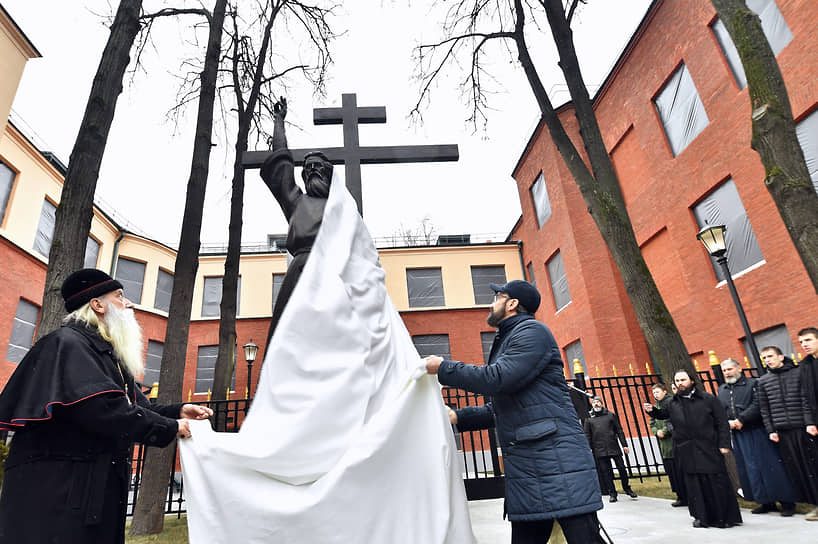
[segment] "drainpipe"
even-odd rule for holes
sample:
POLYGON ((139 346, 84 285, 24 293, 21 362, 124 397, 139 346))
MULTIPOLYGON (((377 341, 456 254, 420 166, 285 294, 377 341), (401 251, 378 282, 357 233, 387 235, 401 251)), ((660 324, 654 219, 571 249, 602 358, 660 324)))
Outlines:
POLYGON ((518 247, 518 252, 521 266, 522 274, 523 279, 526 279, 526 269, 524 261, 522 249, 523 243, 521 240, 517 240, 516 243, 518 247))
POLYGON ((115 271, 115 267, 118 256, 118 251, 119 245, 124 236, 125 231, 120 231, 120 235, 116 240, 114 246, 111 262, 110 269, 110 276, 114 278, 115 271))

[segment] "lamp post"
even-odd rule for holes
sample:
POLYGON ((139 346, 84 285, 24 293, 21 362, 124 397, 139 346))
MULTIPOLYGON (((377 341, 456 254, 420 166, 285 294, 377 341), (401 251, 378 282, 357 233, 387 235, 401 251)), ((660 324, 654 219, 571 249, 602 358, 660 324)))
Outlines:
POLYGON ((750 358, 755 366, 759 371, 763 368, 760 359, 757 346, 747 320, 744 310, 732 279, 728 264, 726 244, 724 234, 727 228, 723 225, 718 225, 714 226, 707 226, 701 229, 697 234, 697 239, 703 243, 710 256, 714 257, 722 269, 734 304, 736 309, 749 346, 750 358))
POLYGON ((250 398, 251 381, 252 369, 252 365, 255 360, 258 350, 258 346, 252 342, 252 338, 250 342, 244 345, 243 348, 248 369, 247 376, 247 397, 250 398))

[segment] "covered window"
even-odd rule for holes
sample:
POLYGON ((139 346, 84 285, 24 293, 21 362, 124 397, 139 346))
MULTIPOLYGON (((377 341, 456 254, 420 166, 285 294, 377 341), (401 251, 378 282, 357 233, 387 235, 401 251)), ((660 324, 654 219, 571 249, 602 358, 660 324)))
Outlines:
MULTIPOLYGON (((747 7, 759 16, 762 29, 770 45, 775 56, 793 39, 793 35, 774 0, 746 0, 747 7)), ((746 76, 738 52, 724 24, 720 19, 716 19, 712 26, 713 31, 740 89, 746 88, 746 76)))
POLYGON ((87 240, 85 252, 84 263, 84 268, 97 268, 100 247, 100 243, 93 238, 89 236, 87 240))
MULTIPOLYGON (((211 346, 199 346, 198 350, 196 376, 195 391, 196 394, 205 394, 212 389, 215 373, 215 369, 218 352, 218 345, 211 346)), ((235 349, 234 352, 234 369, 230 387, 231 391, 235 391, 235 380, 236 376, 235 361, 235 349)))
POLYGON ((143 380, 143 385, 146 387, 150 387, 155 383, 159 382, 161 363, 164 344, 161 342, 149 340, 146 355, 145 368, 143 380))
POLYGON ((568 345, 564 348, 566 357, 566 361, 572 378, 574 377, 574 360, 578 359, 586 376, 588 375, 588 371, 583 351, 581 341, 577 339, 576 341, 568 345))
POLYGON ((684 63, 671 77, 655 99, 655 104, 664 127, 673 155, 677 156, 710 123, 691 76, 684 63))
POLYGON ((539 227, 542 227, 546 221, 550 218, 552 212, 549 199, 546 185, 543 174, 541 172, 530 189, 539 227))
MULTIPOLYGON (((726 225, 725 239, 727 247, 728 266, 733 276, 742 271, 763 261, 763 257, 744 207, 732 179, 728 179, 696 205, 693 210, 697 222, 700 229, 707 225, 726 225)), ((726 280, 722 271, 715 258, 710 258, 718 281, 726 280)))
POLYGON ((56 206, 47 199, 44 199, 34 243, 33 249, 42 255, 48 257, 53 238, 55 223, 56 206))
POLYGON ((558 311, 571 302, 571 297, 568 286, 566 274, 561 254, 559 251, 546 263, 556 308, 558 311))
POLYGON ((449 337, 447 334, 433 334, 431 335, 416 335, 412 336, 412 341, 418 353, 422 357, 436 355, 449 360, 451 356, 450 352, 449 337))
MULTIPOLYGON (((215 277, 204 277, 204 286, 202 308, 202 317, 219 317, 223 286, 223 276, 215 277)), ((238 316, 240 312, 241 277, 237 277, 237 284, 236 307, 236 315, 238 316)))
POLYGON ((442 272, 440 268, 429 268, 427 269, 407 269, 406 273, 409 303, 409 307, 430 307, 445 306, 445 303, 442 278, 442 272))
POLYGON ((812 182, 817 193, 818 191, 818 110, 815 110, 799 122, 796 126, 796 133, 803 152, 812 182))
POLYGON ((40 308, 36 305, 29 302, 23 299, 19 299, 7 350, 6 360, 13 363, 19 363, 23 358, 32 346, 40 308))
POLYGON ((534 271, 533 263, 529 262, 527 266, 528 274, 528 280, 532 285, 537 286, 534 271))
MULTIPOLYGON (((792 342, 790 334, 785 325, 781 324, 752 334, 760 355, 761 351, 766 347, 771 346, 779 348, 785 356, 792 358, 795 354, 795 349, 792 342)), ((742 341, 745 348, 745 352, 749 354, 750 348, 745 337, 742 341)), ((748 360, 752 360, 748 355, 748 360)), ((743 361, 740 361, 743 367, 743 361)))
POLYGON ((123 286, 123 291, 126 298, 136 304, 140 304, 141 302, 145 271, 145 263, 132 260, 123 257, 119 257, 117 263, 115 277, 123 286))
POLYGON ((505 266, 471 266, 471 274, 475 304, 490 304, 493 302, 494 292, 490 287, 491 282, 503 286, 506 282, 505 266))
POLYGON ((480 332, 484 363, 488 364, 492 346, 497 333, 492 331, 492 332, 480 332))
POLYGON ((9 168, 6 164, 0 161, 0 224, 2 223, 4 218, 10 196, 11 191, 15 177, 15 172, 9 168))
POLYGON ((280 293, 282 284, 286 274, 273 274, 272 281, 273 279, 273 286, 272 307, 274 308, 278 297, 280 293))
POLYGON ((173 286, 174 275, 160 268, 158 269, 157 282, 154 303, 154 308, 168 312, 169 310, 173 286))

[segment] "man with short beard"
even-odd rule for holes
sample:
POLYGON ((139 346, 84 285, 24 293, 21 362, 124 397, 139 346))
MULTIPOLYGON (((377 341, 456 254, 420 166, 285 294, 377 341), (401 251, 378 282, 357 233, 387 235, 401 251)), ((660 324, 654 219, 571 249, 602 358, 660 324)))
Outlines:
POLYGON ((131 474, 131 452, 133 441, 159 447, 167 446, 177 436, 184 438, 191 436, 186 418, 205 419, 213 414, 209 408, 189 404, 151 405, 135 384, 133 375, 143 372, 141 331, 133 315, 132 303, 124 297, 121 283, 100 270, 85 269, 74 272, 64 281, 61 291, 68 313, 62 327, 37 341, 20 363, 0 395, 0 428, 15 431, 6 462, 0 506, 0 544, 83 543, 123 543, 128 488, 131 474))
POLYGON ((540 305, 540 294, 532 284, 521 280, 513 280, 504 285, 489 284, 496 293, 486 323, 499 329, 486 365, 473 365, 432 356, 425 358, 428 374, 437 374, 440 383, 491 396, 491 401, 482 406, 465 408, 449 412, 450 421, 463 431, 487 428, 495 425, 503 456, 506 485, 505 508, 511 523, 511 540, 513 544, 533 544, 547 541, 556 518, 569 544, 589 544, 601 541, 596 511, 602 508, 598 481, 593 456, 570 399, 563 372, 564 368, 559 349, 549 329, 532 315, 540 305))
POLYGON ((677 370, 674 376, 677 392, 665 409, 655 407, 648 403, 644 404, 644 410, 653 417, 672 421, 674 435, 673 454, 684 477, 689 511, 694 520, 692 525, 697 528, 710 527, 728 528, 742 523, 739 507, 730 482, 723 455, 729 452, 730 442, 727 414, 718 399, 697 387, 686 370, 677 370))
POLYGON ((812 327, 802 329, 798 333, 798 337, 799 343, 805 354, 799 365, 801 376, 802 391, 806 399, 813 414, 813 418, 818 422, 818 328, 812 327))
POLYGON ((732 359, 726 359, 720 363, 725 382, 719 386, 718 396, 727 413, 737 470, 743 493, 744 499, 756 502, 761 505, 753 510, 752 514, 762 514, 773 511, 777 511, 776 502, 781 502, 781 516, 788 517, 794 515, 797 498, 788 477, 776 445, 769 440, 764 429, 757 390, 757 379, 742 375, 740 364, 732 359))
POLYGON ((621 444, 625 454, 629 454, 629 448, 623 430, 616 414, 608 410, 604 405, 600 397, 596 396, 592 398, 592 408, 589 412, 589 416, 582 424, 595 459, 602 494, 609 494, 609 502, 617 502, 617 492, 615 487, 613 470, 611 464, 612 460, 617 468, 623 490, 630 498, 637 498, 637 494, 631 489, 627 472, 619 445, 621 444))
POLYGON ((286 248, 294 258, 289 265, 275 302, 267 340, 268 346, 280 318, 305 265, 321 225, 333 175, 333 166, 323 153, 315 151, 306 154, 301 175, 305 185, 306 193, 295 184, 293 157, 287 146, 284 121, 287 113, 287 103, 285 98, 281 97, 274 106, 274 130, 272 140, 272 153, 265 161, 260 170, 260 175, 278 202, 289 224, 286 248))

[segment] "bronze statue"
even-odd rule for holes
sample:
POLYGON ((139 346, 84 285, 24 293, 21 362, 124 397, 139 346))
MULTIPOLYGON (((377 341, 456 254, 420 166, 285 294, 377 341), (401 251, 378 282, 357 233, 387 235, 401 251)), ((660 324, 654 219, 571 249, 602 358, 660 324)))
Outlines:
POLYGON ((261 167, 260 175, 279 203, 283 212, 289 223, 286 247, 294 257, 288 268, 275 304, 267 340, 268 346, 283 311, 297 283, 299 277, 305 265, 321 224, 332 178, 333 166, 323 153, 316 151, 310 152, 305 155, 302 177, 305 185, 306 193, 296 185, 294 175, 294 163, 292 155, 287 146, 284 122, 287 111, 287 103, 285 98, 281 97, 274 106, 274 128, 270 155, 261 167))

